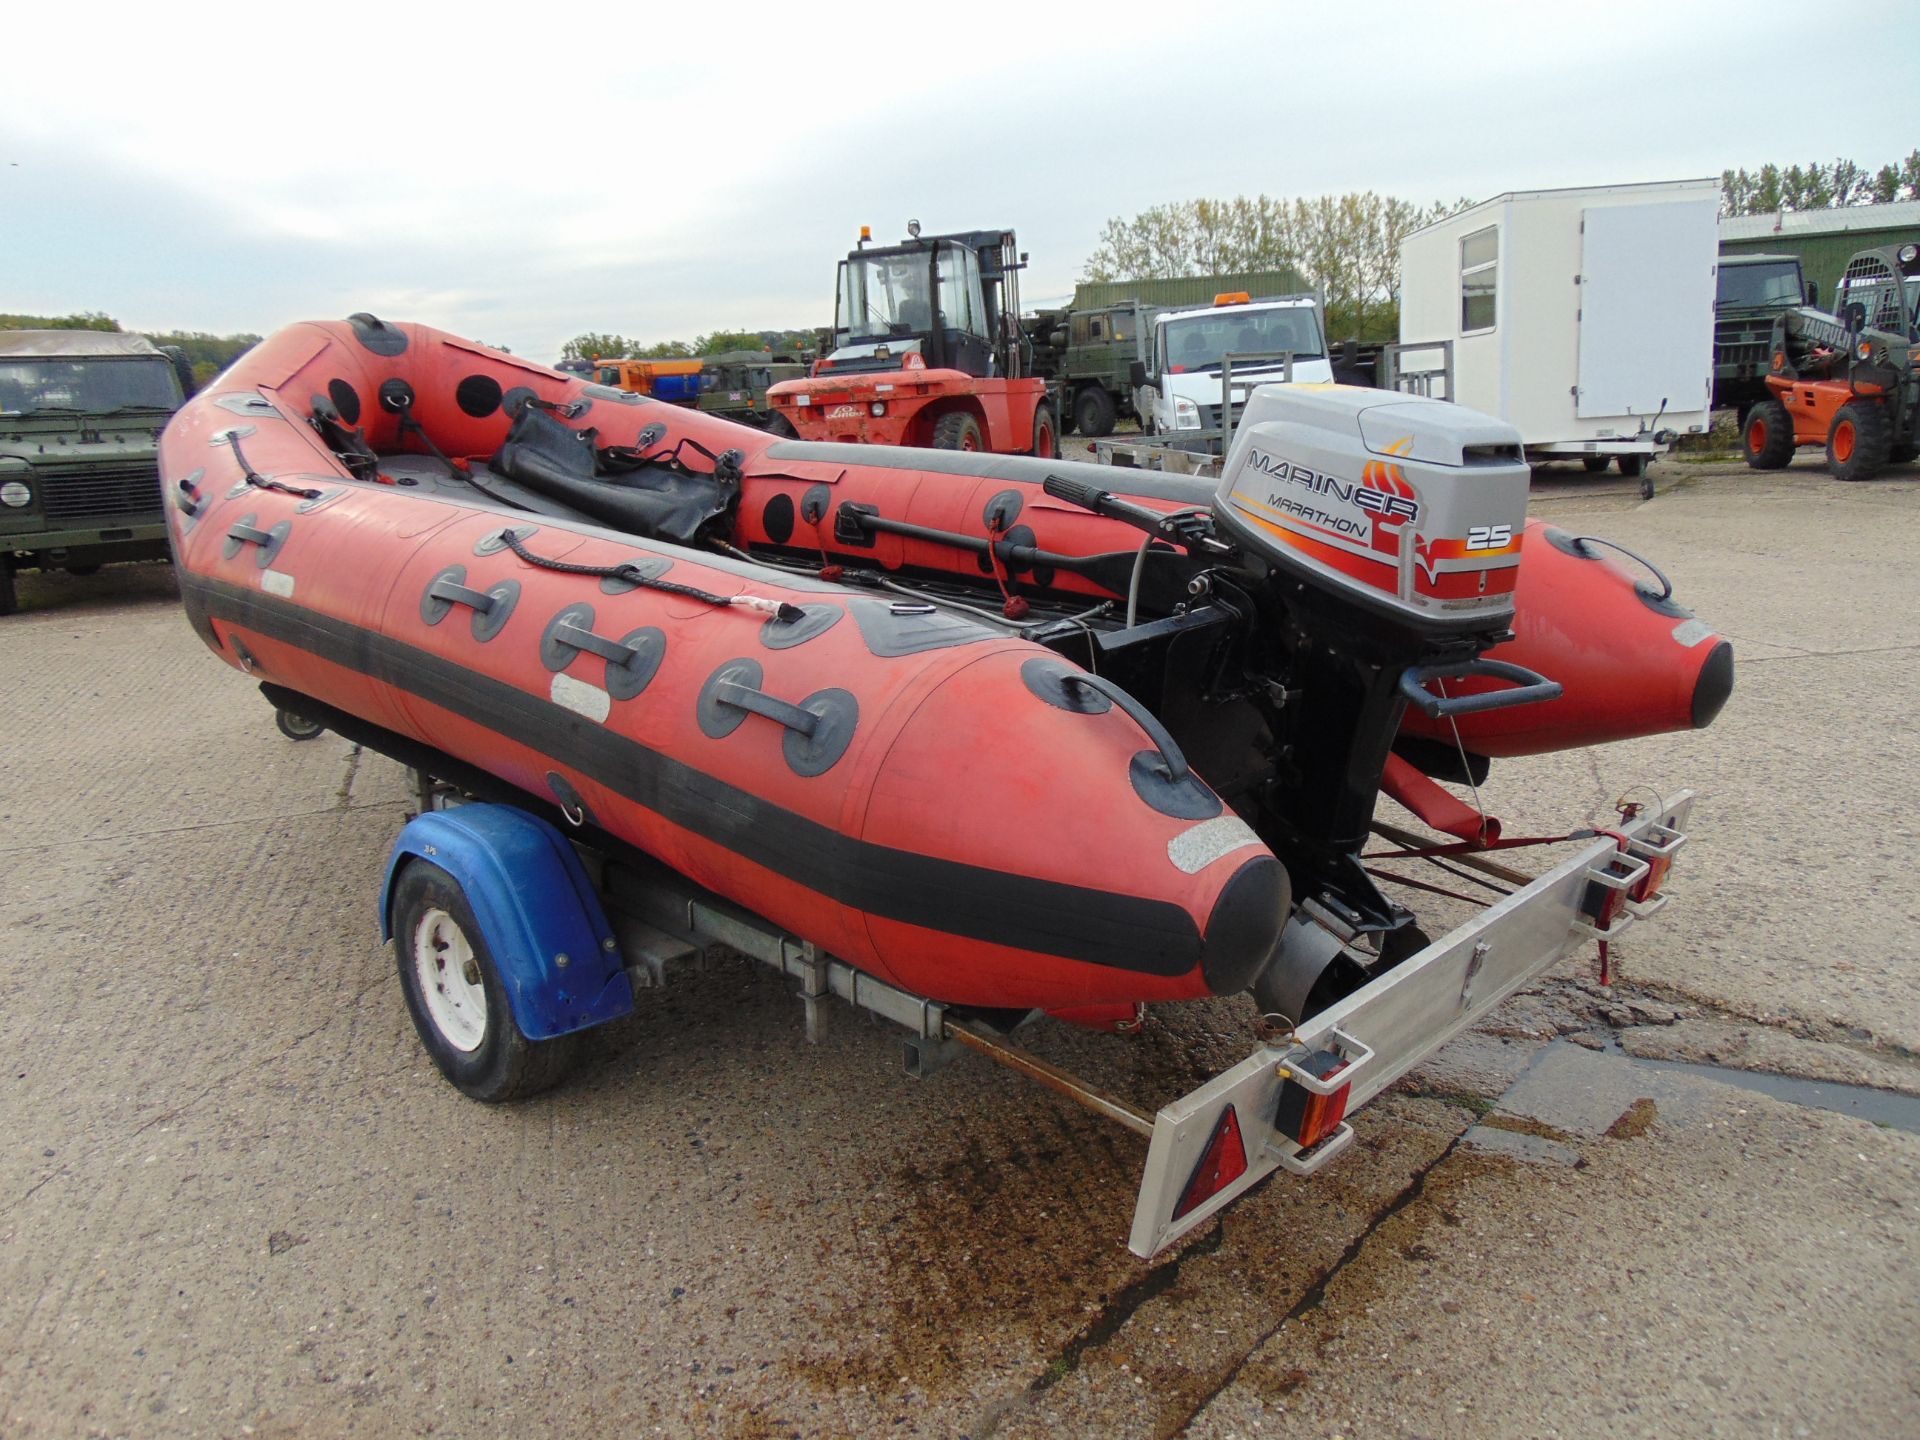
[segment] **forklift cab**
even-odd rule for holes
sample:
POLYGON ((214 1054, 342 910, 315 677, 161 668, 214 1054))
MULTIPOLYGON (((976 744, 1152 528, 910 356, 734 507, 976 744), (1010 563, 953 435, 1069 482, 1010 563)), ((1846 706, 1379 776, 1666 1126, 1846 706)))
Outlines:
POLYGON ((882 250, 859 250, 840 263, 837 289, 834 369, 851 369, 869 357, 881 368, 900 368, 907 354, 918 353, 927 367, 954 369, 978 378, 1003 374, 994 342, 994 317, 987 301, 979 252, 952 239, 932 239, 882 250))

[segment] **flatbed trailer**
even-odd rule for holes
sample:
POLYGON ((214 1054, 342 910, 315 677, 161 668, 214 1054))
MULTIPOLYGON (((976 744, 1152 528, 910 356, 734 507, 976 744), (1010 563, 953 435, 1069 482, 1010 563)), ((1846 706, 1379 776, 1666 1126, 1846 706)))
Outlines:
POLYGON ((1668 902, 1661 889, 1684 835, 1694 796, 1684 791, 1653 808, 1625 806, 1620 826, 1516 844, 1562 843, 1556 864, 1534 877, 1464 845, 1432 842, 1380 822, 1373 829, 1391 848, 1375 859, 1444 861, 1505 892, 1444 935, 1315 1016, 1253 1016, 1255 1045, 1244 1059, 1206 1083, 1155 1108, 1112 1093, 1037 1056, 1013 1038, 1019 1028, 888 985, 598 830, 584 813, 556 806, 437 751, 294 693, 262 685, 275 707, 395 759, 414 771, 422 808, 396 840, 382 893, 380 922, 403 971, 409 966, 408 938, 392 907, 407 868, 423 864, 444 870, 468 898, 487 952, 505 977, 515 1026, 537 1037, 558 1032, 556 1016, 593 1011, 582 947, 631 991, 658 989, 680 968, 716 946, 748 956, 795 980, 809 1040, 817 1040, 832 998, 902 1026, 906 1071, 917 1078, 934 1074, 966 1050, 984 1055, 1148 1140, 1129 1247, 1144 1259, 1172 1245, 1278 1170, 1308 1178, 1357 1142, 1353 1114, 1455 1036, 1591 939, 1606 944, 1668 902), (566 870, 536 886, 501 837, 566 870))

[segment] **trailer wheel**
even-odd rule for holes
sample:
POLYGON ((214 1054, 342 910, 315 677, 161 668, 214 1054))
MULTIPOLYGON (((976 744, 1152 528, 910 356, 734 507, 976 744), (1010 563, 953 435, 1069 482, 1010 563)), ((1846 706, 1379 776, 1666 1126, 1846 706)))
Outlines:
POLYGON ((544 1041, 529 1041, 517 1025, 487 943, 461 887, 447 872, 420 859, 407 863, 394 888, 392 925, 398 968, 410 1015, 423 1044, 444 1076, 467 1096, 490 1104, 521 1098, 548 1089, 562 1078, 577 1054, 577 1034, 544 1041))
POLYGON ((1074 419, 1079 432, 1087 438, 1104 437, 1112 432, 1116 417, 1116 407, 1112 396, 1098 385, 1089 385, 1079 390, 1074 401, 1074 419))
POLYGON ((1828 468, 1835 477, 1844 481, 1863 481, 1872 477, 1889 459, 1892 446, 1891 423, 1885 406, 1879 403, 1854 401, 1843 405, 1834 416, 1827 443, 1828 468))
POLYGON ((1043 403, 1036 407, 1033 425, 1033 442, 1030 454, 1039 458, 1056 458, 1060 452, 1055 427, 1054 413, 1049 405, 1043 403))
POLYGON ((981 452, 985 447, 979 424, 970 413, 963 411, 952 411, 938 417, 933 431, 932 442, 933 448, 981 452))
POLYGON ((1582 464, 1585 471, 1589 473, 1598 473, 1607 469, 1610 462, 1610 457, 1603 455, 1588 455, 1582 457, 1582 464))
POLYGON ((1785 468, 1792 460, 1795 448, 1793 421, 1784 404, 1776 398, 1755 402, 1748 412, 1742 430, 1743 453, 1749 467, 1758 470, 1774 470, 1785 468))
POLYGON ((16 613, 18 606, 15 579, 15 564, 10 556, 0 555, 0 616, 9 616, 16 613))
POLYGON ((1619 472, 1624 476, 1635 477, 1642 475, 1646 471, 1650 457, 1642 453, 1620 454, 1616 460, 1619 472))
POLYGON ((285 737, 296 742, 314 739, 325 733, 325 728, 322 724, 283 707, 276 709, 275 718, 276 726, 285 737))
POLYGON ((764 427, 767 433, 783 439, 798 439, 797 430, 785 414, 775 411, 770 414, 764 427))

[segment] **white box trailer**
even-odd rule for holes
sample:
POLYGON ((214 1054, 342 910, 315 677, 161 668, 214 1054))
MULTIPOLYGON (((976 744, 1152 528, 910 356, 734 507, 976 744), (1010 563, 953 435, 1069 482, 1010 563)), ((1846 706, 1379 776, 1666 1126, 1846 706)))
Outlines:
POLYGON ((1532 459, 1583 457, 1597 471, 1614 458, 1624 473, 1637 474, 1679 434, 1704 432, 1709 424, 1718 234, 1719 181, 1708 179, 1505 193, 1413 233, 1402 243, 1400 332, 1403 365, 1418 369, 1422 347, 1451 342, 1451 374, 1445 397, 1503 419, 1518 429, 1532 459))

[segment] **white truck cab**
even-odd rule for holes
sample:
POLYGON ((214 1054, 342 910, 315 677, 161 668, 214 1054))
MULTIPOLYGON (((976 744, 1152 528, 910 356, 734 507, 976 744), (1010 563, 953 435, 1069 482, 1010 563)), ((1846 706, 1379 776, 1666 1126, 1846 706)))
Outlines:
POLYGON ((1136 409, 1144 430, 1170 436, 1182 431, 1219 431, 1222 426, 1222 373, 1227 356, 1235 357, 1230 371, 1236 388, 1235 412, 1246 402, 1239 382, 1274 383, 1286 374, 1286 356, 1291 355, 1294 383, 1330 382, 1333 377, 1326 350, 1317 298, 1308 294, 1256 300, 1241 292, 1217 296, 1211 306, 1161 311, 1154 318, 1149 354, 1136 376, 1136 409), (1265 359, 1241 361, 1239 356, 1261 356, 1265 359))

